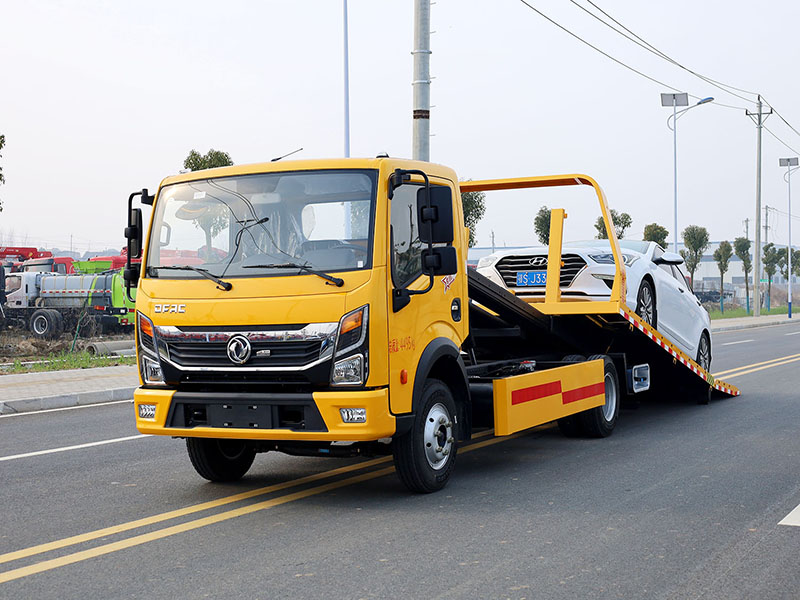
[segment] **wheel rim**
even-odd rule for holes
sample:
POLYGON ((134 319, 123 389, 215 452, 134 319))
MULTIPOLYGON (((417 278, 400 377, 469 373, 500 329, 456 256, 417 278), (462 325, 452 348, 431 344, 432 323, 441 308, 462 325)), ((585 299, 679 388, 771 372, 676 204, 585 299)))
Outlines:
POLYGON ((45 316, 39 315, 33 321, 31 327, 35 334, 40 335, 44 335, 48 328, 47 320, 45 316))
POLYGON ((651 289, 646 285, 641 288, 639 295, 639 315, 643 320, 649 324, 652 324, 654 313, 654 304, 651 289))
POLYGON ((603 407, 603 416, 606 421, 609 422, 613 419, 616 412, 617 400, 617 391, 615 379, 610 374, 606 374, 604 379, 605 385, 605 403, 603 407))
POLYGON ((704 370, 708 370, 710 361, 710 354, 709 350, 707 337, 703 335, 700 340, 698 352, 698 358, 697 362, 704 370))
POLYGON ((453 448, 454 438, 451 417, 446 407, 440 403, 436 403, 430 410, 426 418, 423 439, 426 459, 430 467, 436 470, 442 469, 448 461, 453 448))

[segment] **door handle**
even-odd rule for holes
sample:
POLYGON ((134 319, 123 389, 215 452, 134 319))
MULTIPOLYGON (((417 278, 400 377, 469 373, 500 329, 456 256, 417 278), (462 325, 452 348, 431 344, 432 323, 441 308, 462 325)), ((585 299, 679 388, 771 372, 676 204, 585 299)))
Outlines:
POLYGON ((684 290, 680 287, 678 288, 677 288, 680 293, 684 293, 684 290))

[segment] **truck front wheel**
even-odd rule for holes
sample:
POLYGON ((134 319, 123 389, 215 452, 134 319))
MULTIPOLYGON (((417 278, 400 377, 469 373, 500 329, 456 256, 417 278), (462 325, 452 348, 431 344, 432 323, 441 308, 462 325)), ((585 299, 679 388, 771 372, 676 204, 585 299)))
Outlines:
POLYGON ((58 336, 59 315, 56 311, 48 309, 37 309, 33 314, 31 318, 29 327, 34 336, 44 339, 48 339, 58 336))
POLYGON ((424 386, 420 404, 415 416, 411 431, 393 440, 393 451, 394 465, 401 480, 409 490, 421 493, 429 493, 444 488, 453 470, 457 453, 458 425, 455 420, 456 406, 450 389, 442 382, 432 378, 424 386))
POLYGON ((239 480, 250 468, 254 460, 255 452, 249 443, 243 440, 212 439, 198 438, 186 438, 187 450, 192 464, 199 475, 212 482, 229 482, 239 480))

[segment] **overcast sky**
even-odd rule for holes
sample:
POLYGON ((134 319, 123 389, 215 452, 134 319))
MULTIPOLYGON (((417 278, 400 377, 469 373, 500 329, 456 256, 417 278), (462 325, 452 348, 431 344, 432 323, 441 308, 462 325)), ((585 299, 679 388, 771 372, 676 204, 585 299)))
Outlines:
MULTIPOLYGON (((224 149, 238 163, 261 162, 303 146, 297 158, 343 156, 342 0, 266 0, 259 2, 19 2, 0 0, 0 65, 0 132, 7 137, 1 164, 7 183, 0 187, 2 243, 69 247, 71 234, 75 249, 122 247, 126 196, 141 187, 156 188, 162 178, 179 171, 189 150, 224 149)), ((475 179, 583 172, 597 178, 614 209, 632 214, 634 224, 626 237, 641 239, 643 225, 657 221, 672 231, 673 197, 672 136, 658 94, 671 90, 626 70, 550 24, 518 0, 437 0, 432 9, 432 160, 453 167, 461 178, 475 179)), ((565 0, 529 0, 540 10, 618 59, 674 88, 740 108, 704 105, 691 110, 678 123, 679 230, 691 223, 706 226, 713 240, 742 236, 748 216, 752 239, 755 214, 756 128, 743 111, 756 105, 726 93, 633 45, 565 0)), ((760 93, 800 131, 800 87, 796 74, 800 2, 781 0, 759 4, 726 0, 647 2, 628 0, 594 0, 596 4, 654 46, 692 70, 727 84, 760 93)), ((350 0, 351 155, 371 157, 383 152, 404 158, 411 155, 413 0, 350 0)), ((596 205, 589 194, 530 191, 488 195, 486 216, 478 227, 478 245, 490 245, 493 230, 497 246, 533 244, 532 219, 541 204, 568 208, 568 239, 592 237, 596 205)), ((777 158, 795 155, 765 131, 763 149, 763 203, 787 212, 787 192, 777 158)), ((773 114, 765 124, 792 147, 800 149, 800 138, 773 114)), ((771 216, 770 240, 786 243, 787 216, 771 216)), ((800 214, 800 177, 795 211, 800 214)))

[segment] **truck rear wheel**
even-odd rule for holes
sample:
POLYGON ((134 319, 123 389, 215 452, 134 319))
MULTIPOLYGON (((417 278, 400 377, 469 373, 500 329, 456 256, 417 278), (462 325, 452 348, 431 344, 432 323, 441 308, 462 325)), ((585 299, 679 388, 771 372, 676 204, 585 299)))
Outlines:
POLYGON ((458 427, 455 419, 456 407, 451 391, 443 382, 432 378, 425 383, 419 408, 416 412, 411 430, 405 434, 393 440, 393 455, 395 468, 403 484, 413 492, 428 493, 444 488, 453 470, 457 453, 458 427))
POLYGON ((238 480, 246 474, 254 460, 255 452, 248 442, 243 440, 212 439, 198 438, 187 438, 186 443, 189 456, 193 466, 200 476, 214 482, 229 482, 238 480))
POLYGON ((576 415, 580 421, 582 428, 586 435, 599 438, 609 436, 613 431, 618 417, 620 405, 620 387, 616 368, 611 358, 605 355, 594 355, 589 357, 589 360, 603 359, 604 363, 605 405, 585 411, 576 415))
POLYGON ((56 311, 48 309, 37 309, 33 314, 31 318, 29 327, 34 336, 43 339, 49 339, 57 336, 58 324, 58 319, 59 315, 56 311))

